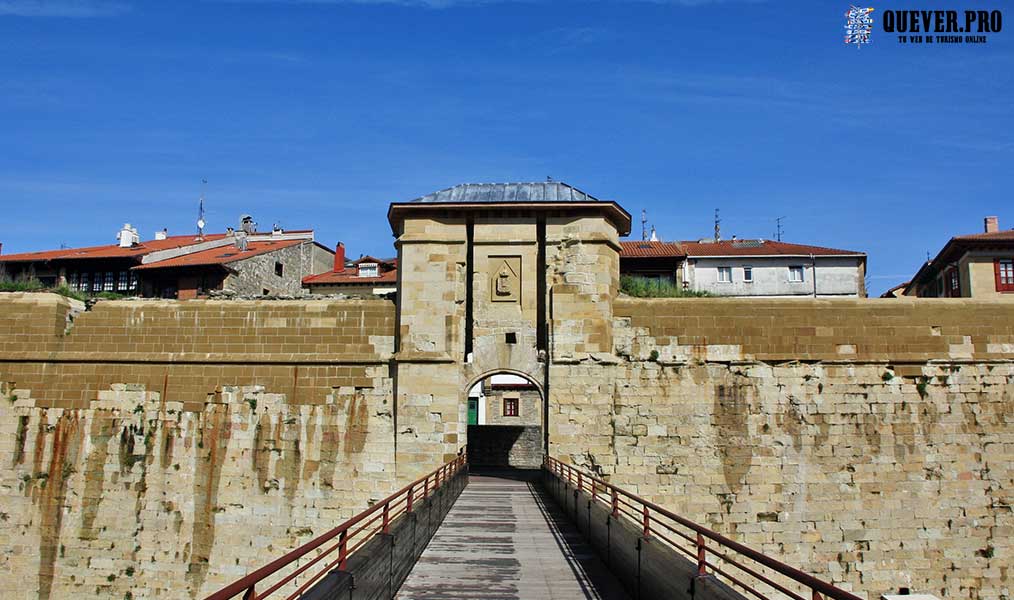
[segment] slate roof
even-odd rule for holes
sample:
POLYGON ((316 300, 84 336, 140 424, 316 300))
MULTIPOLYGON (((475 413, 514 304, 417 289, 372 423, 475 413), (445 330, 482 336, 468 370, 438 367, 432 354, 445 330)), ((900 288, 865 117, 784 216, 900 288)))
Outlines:
POLYGON ((155 262, 134 266, 131 270, 147 270, 165 268, 223 265, 303 243, 306 240, 294 240, 256 241, 249 241, 245 251, 241 251, 233 244, 213 248, 155 262))
POLYGON ((466 183, 425 195, 412 201, 420 203, 512 203, 535 202, 596 202, 600 200, 564 182, 548 181, 546 182, 516 183, 466 183))

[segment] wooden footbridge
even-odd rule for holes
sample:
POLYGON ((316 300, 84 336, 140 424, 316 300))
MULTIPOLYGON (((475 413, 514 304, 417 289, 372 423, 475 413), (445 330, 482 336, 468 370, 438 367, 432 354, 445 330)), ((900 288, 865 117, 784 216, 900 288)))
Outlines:
POLYGON ((464 454, 323 535, 209 596, 207 600, 282 598, 289 600, 513 600, 517 599, 596 600, 714 599, 775 598, 793 600, 856 600, 860 598, 729 539, 580 470, 548 457, 541 471, 470 474, 464 454))

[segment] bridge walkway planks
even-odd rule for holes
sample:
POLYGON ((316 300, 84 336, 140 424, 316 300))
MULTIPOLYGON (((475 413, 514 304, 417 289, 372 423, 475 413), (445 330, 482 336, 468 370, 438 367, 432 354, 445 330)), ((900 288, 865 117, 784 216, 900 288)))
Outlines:
POLYGON ((550 497, 531 476, 506 474, 472 475, 470 481, 395 597, 399 600, 630 600, 622 587, 550 497))

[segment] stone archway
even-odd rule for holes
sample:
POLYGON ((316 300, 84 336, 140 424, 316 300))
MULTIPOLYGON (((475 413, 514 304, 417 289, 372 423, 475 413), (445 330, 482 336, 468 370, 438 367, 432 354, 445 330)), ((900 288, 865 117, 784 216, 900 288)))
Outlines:
POLYGON ((545 404, 545 395, 541 384, 522 372, 510 370, 495 370, 472 379, 462 392, 466 409, 468 461, 474 467, 499 468, 539 468, 544 456, 543 431, 545 404))

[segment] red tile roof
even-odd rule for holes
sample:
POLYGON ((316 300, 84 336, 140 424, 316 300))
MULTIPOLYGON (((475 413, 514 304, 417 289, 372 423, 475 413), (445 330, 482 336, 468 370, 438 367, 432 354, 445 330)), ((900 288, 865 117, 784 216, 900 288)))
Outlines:
MULTIPOLYGON (((0 255, 0 262, 20 262, 81 259, 116 258, 124 258, 141 257, 152 252, 186 246, 196 243, 194 236, 190 235, 169 236, 163 240, 150 240, 141 242, 134 246, 123 248, 117 244, 14 254, 0 255)), ((204 236, 204 241, 217 240, 223 238, 226 234, 209 234, 204 236)))
POLYGON ((940 251, 936 257, 922 265, 906 288, 906 293, 914 285, 931 279, 948 265, 959 259, 966 251, 973 249, 988 249, 999 248, 1006 251, 1014 246, 1014 230, 1002 230, 1000 231, 964 235, 952 237, 940 251))
POLYGON ((1014 230, 1005 230, 1001 231, 957 236, 953 240, 964 241, 1014 241, 1014 230))
POLYGON ((666 242, 660 241, 621 241, 621 258, 632 258, 669 257, 673 258, 713 256, 717 257, 732 256, 807 256, 811 255, 824 256, 840 255, 845 256, 859 256, 865 253, 816 246, 766 240, 725 240, 717 242, 683 241, 666 242))
POLYGON ((218 265, 222 265, 242 260, 273 251, 301 244, 306 240, 294 240, 258 241, 248 241, 247 249, 241 252, 234 244, 230 244, 159 261, 132 267, 132 270, 145 270, 165 268, 218 265))
POLYGON ((681 242, 689 257, 755 256, 865 256, 865 253, 860 252, 769 240, 725 240, 717 242, 681 242))
POLYGON ((376 277, 358 277, 356 267, 348 267, 342 272, 327 272, 315 275, 308 276, 302 279, 304 284, 313 285, 342 284, 359 284, 368 285, 380 283, 397 283, 397 269, 392 269, 381 273, 376 277))
POLYGON ((621 241, 621 258, 637 258, 672 257, 681 258, 686 256, 686 252, 678 242, 646 241, 621 241))

